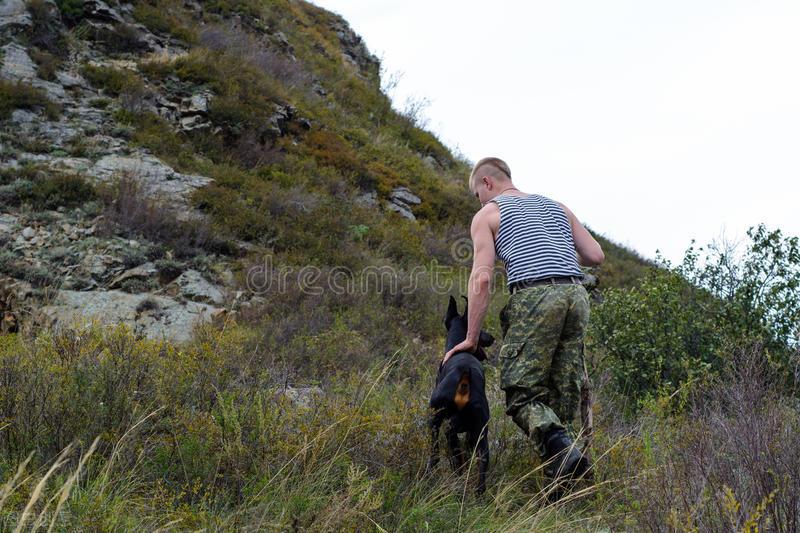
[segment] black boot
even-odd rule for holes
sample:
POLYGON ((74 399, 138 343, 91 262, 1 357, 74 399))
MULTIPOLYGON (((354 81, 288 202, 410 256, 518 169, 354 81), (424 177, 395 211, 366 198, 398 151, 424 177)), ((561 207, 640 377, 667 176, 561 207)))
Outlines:
POLYGON ((563 428, 549 430, 544 439, 545 454, 542 458, 544 462, 551 461, 545 468, 545 473, 554 480, 559 480, 563 478, 572 479, 580 478, 586 474, 590 467, 589 461, 574 444, 563 428))

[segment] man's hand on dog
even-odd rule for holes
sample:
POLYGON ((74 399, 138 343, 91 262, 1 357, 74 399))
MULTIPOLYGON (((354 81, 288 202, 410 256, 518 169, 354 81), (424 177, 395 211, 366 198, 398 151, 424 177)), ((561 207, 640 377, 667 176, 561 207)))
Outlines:
POLYGON ((443 360, 440 366, 444 364, 450 357, 456 353, 461 352, 467 352, 474 353, 478 346, 478 338, 472 340, 468 338, 463 341, 455 346, 449 351, 445 355, 443 360))

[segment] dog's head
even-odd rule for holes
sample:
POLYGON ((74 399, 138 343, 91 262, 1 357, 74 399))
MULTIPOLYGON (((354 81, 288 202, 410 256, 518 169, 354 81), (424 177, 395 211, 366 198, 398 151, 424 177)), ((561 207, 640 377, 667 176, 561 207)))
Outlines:
MULTIPOLYGON (((456 299, 450 296, 449 303, 444 323, 447 330, 446 351, 448 351, 461 342, 466 338, 467 328, 468 307, 466 304, 463 314, 459 314, 456 299)), ((483 362, 487 357, 483 348, 491 346, 494 341, 494 337, 481 329, 479 336, 478 345, 474 352, 475 357, 483 362)))

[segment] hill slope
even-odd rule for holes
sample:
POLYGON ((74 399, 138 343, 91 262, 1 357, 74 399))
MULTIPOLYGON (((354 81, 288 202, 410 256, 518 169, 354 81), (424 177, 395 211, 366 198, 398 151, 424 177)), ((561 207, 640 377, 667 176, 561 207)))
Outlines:
MULTIPOLYGON (((376 314, 378 323, 394 323, 380 347, 387 354, 401 338, 436 339, 444 292, 462 290, 469 266, 467 227, 477 206, 465 189, 469 163, 454 156, 434 135, 416 126, 415 118, 398 113, 380 89, 380 64, 342 18, 303 1, 236 2, 144 1, 108 5, 100 1, 13 0, 0 21, 2 54, 2 169, 0 191, 3 213, 0 237, 8 246, 0 259, 6 308, 26 325, 51 324, 90 312, 131 324, 140 334, 186 340, 192 321, 272 315, 299 320, 306 301, 325 317, 309 334, 324 332, 342 315, 354 315, 341 326, 370 334, 359 323, 376 314), (410 289, 378 291, 376 286, 353 294, 313 294, 296 276, 310 265, 321 270, 313 284, 329 289, 333 272, 349 284, 368 283, 365 271, 387 272, 386 283, 410 289), (269 276, 283 276, 282 293, 292 293, 283 308, 275 287, 249 286, 269 262, 269 276)), ((639 258, 604 241, 609 260, 600 272, 602 287, 631 283, 641 274, 639 258)))

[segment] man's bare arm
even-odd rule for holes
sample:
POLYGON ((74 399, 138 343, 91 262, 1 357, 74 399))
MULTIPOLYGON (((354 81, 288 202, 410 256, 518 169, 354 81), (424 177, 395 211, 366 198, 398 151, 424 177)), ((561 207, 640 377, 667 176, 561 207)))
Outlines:
POLYGON ((490 287, 496 255, 493 235, 488 220, 488 210, 482 208, 473 219, 471 227, 471 234, 474 250, 473 264, 468 287, 468 322, 467 339, 472 340, 477 344, 477 340, 480 334, 480 329, 488 307, 490 292, 490 287))
POLYGON ((599 244, 589 232, 585 228, 570 209, 566 206, 559 202, 569 220, 572 230, 573 238, 580 265, 586 266, 596 266, 602 264, 605 258, 604 254, 599 244))
POLYGON ((468 325, 466 339, 446 353, 442 363, 447 361, 454 353, 461 351, 472 351, 477 348, 482 323, 486 314, 489 302, 491 282, 496 255, 494 243, 494 237, 489 223, 492 216, 491 207, 480 210, 473 218, 471 229, 471 234, 474 250, 473 265, 468 285, 468 314, 467 319, 468 325))

